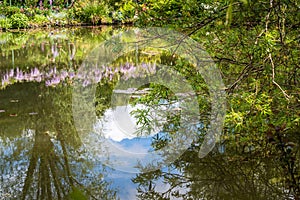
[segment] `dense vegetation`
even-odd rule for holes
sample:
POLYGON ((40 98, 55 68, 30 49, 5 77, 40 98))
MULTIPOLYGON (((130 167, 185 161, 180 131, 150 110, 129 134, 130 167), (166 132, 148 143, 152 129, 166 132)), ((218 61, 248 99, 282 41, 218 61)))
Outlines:
MULTIPOLYGON (((300 153, 299 149, 300 139, 300 103, 299 77, 300 33, 298 28, 300 21, 300 1, 286 0, 254 1, 250 0, 212 1, 200 1, 196 0, 180 1, 157 1, 149 0, 144 2, 147 8, 139 15, 138 24, 144 26, 164 26, 178 29, 195 39, 208 51, 221 71, 226 86, 227 98, 227 111, 222 138, 219 144, 220 154, 217 149, 204 159, 195 159, 195 152, 199 147, 195 146, 188 151, 175 163, 169 167, 185 173, 184 174, 172 173, 168 171, 159 170, 155 173, 146 173, 138 176, 133 180, 140 184, 140 197, 144 199, 168 199, 173 196, 188 199, 277 199, 300 199, 300 153), (158 180, 162 180, 170 184, 170 189, 159 193, 155 189, 155 184, 158 180), (183 188, 189 188, 187 192, 182 192, 183 188)), ((144 103, 154 103, 148 101, 144 103)), ((193 72, 189 76, 193 76, 193 72)))
POLYGON ((91 1, 87 0, 73 1, 25 1, 8 1, 0 1, 0 29, 23 28, 66 26, 83 25, 91 25, 129 23, 133 23, 135 14, 137 13, 136 5, 140 8, 139 4, 134 4, 132 1, 117 2, 113 1, 91 1))

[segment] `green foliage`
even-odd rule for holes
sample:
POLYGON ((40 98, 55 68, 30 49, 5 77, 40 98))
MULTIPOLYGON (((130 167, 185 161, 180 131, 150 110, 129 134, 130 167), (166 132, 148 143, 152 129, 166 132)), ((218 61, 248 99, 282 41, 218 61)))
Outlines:
POLYGON ((132 0, 128 1, 127 0, 125 4, 124 2, 124 4, 120 9, 120 11, 122 15, 122 20, 132 20, 134 17, 136 13, 136 7, 135 3, 132 2, 132 0))
POLYGON ((30 7, 28 8, 23 8, 21 9, 22 13, 24 13, 29 19, 33 19, 31 18, 34 17, 34 16, 38 11, 39 13, 38 9, 37 9, 30 7))
POLYGON ((88 199, 84 193, 78 188, 77 187, 73 187, 72 190, 72 191, 69 195, 69 200, 86 200, 88 199))
MULTIPOLYGON (((247 177, 253 173, 260 178, 256 180, 246 180, 253 185, 252 191, 269 191, 275 199, 287 199, 288 195, 298 198, 300 194, 299 181, 299 124, 299 74, 299 62, 300 46, 299 37, 300 9, 298 1, 246 1, 242 0, 206 1, 191 0, 187 1, 159 1, 147 0, 139 5, 138 24, 144 26, 155 26, 174 27, 184 32, 198 41, 214 60, 221 72, 228 96, 228 107, 222 141, 228 151, 226 155, 220 158, 213 152, 207 162, 215 162, 218 169, 224 173, 219 164, 224 162, 224 170, 227 171, 228 163, 234 162, 247 177), (253 168, 247 162, 257 163, 257 168, 253 168), (262 181, 269 180, 267 184, 262 181), (265 168, 266 164, 270 169, 265 168), (270 186, 264 187, 270 183, 270 186)), ((192 158, 188 162, 177 165, 180 171, 188 170, 187 174, 197 180, 191 182, 194 191, 186 195, 192 199, 264 199, 262 192, 252 193, 244 187, 240 188, 245 191, 234 190, 227 192, 218 186, 210 188, 219 188, 218 193, 198 183, 205 182, 207 176, 196 169, 201 165, 206 166, 201 169, 207 173, 208 168, 214 168, 214 165, 207 166, 199 160, 198 165, 192 160, 197 156, 192 153, 186 153, 187 158, 192 158), (194 194, 203 194, 203 196, 198 196, 194 194), (181 167, 190 165, 194 167, 181 167)), ((187 65, 182 64, 178 61, 178 65, 182 71, 194 84, 196 88, 202 88, 205 92, 205 86, 190 75, 196 73, 186 69, 187 65)), ((141 196, 151 193, 153 198, 157 198, 158 193, 146 189, 147 192, 141 192, 141 196)), ((178 178, 170 179, 166 178, 168 182, 175 185, 182 180, 178 178)), ((236 185, 242 184, 249 185, 245 182, 236 179, 236 185)), ((236 169, 228 170, 234 173, 230 177, 239 177, 239 174, 234 174, 236 169)), ((208 180, 219 170, 212 170, 208 180)), ((220 183, 227 184, 225 176, 220 183)), ((163 194, 158 196, 168 198, 168 194, 163 194)), ((227 188, 236 187, 229 184, 227 188)), ((209 180, 206 185, 212 185, 209 180)), ((219 177, 223 176, 220 172, 219 177)), ((190 199, 186 197, 182 199, 190 199)))
POLYGON ((43 26, 45 25, 49 22, 48 18, 43 15, 37 14, 35 15, 34 16, 32 21, 34 24, 35 25, 39 26, 43 26))
POLYGON ((28 17, 24 14, 20 13, 16 13, 18 14, 15 14, 11 16, 11 20, 12 28, 27 28, 28 26, 28 21, 29 23, 28 17))
POLYGON ((109 11, 107 5, 106 5, 102 3, 98 2, 91 3, 87 1, 79 1, 74 4, 74 8, 73 9, 72 14, 74 17, 82 22, 86 23, 99 24, 104 20, 108 18, 108 13, 109 11))
POLYGON ((5 17, 0 17, 0 29, 8 29, 12 27, 11 20, 5 17))
POLYGON ((5 16, 10 17, 15 14, 21 13, 20 8, 13 6, 9 7, 11 6, 1 6, 0 11, 0 15, 4 15, 5 16))
POLYGON ((49 9, 42 9, 35 7, 37 8, 26 8, 25 11, 27 12, 31 12, 35 14, 40 14, 41 15, 48 16, 51 12, 51 10, 49 9))
POLYGON ((37 2, 31 0, 24 2, 19 2, 12 0, 12 7, 4 3, 4 6, 0 6, 0 15, 11 19, 12 16, 16 14, 24 14, 28 17, 29 21, 21 23, 20 19, 15 19, 21 16, 14 16, 14 21, 12 26, 4 25, 5 22, 0 22, 7 28, 25 28, 27 23, 33 28, 46 25, 59 26, 85 24, 99 25, 102 24, 109 24, 117 22, 124 23, 132 23, 137 17, 137 12, 136 3, 132 1, 92 1, 88 0, 72 1, 67 2, 62 0, 52 1, 52 6, 50 6, 49 1, 43 1, 41 5, 37 6, 37 2), (41 16, 47 17, 48 21, 47 21, 41 16), (36 18, 35 15, 39 15, 36 18))
MULTIPOLYGON (((204 1, 195 0, 181 1, 172 0, 168 1, 160 0, 159 1, 153 0, 147 0, 142 2, 144 4, 139 4, 136 8, 138 11, 138 24, 144 26, 150 26, 148 25, 157 26, 163 26, 190 27, 194 23, 198 23, 200 17, 208 14, 212 12, 213 6, 209 5, 204 1)), ((209 2, 214 5, 214 4, 218 5, 218 2, 209 2)))

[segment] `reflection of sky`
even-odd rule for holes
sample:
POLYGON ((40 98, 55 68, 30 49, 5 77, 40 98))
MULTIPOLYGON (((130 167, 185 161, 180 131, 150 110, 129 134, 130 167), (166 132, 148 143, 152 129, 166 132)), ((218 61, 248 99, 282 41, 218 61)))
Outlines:
MULTIPOLYGON (((186 127, 185 126, 173 136, 165 147, 159 150, 154 150, 152 146, 154 137, 158 136, 159 138, 168 136, 163 131, 163 122, 166 117, 158 112, 167 113, 165 108, 158 107, 153 110, 153 115, 159 123, 154 128, 150 135, 140 135, 139 128, 136 119, 132 116, 131 111, 138 109, 148 109, 143 105, 137 105, 133 107, 129 105, 125 106, 117 106, 113 109, 106 110, 103 117, 97 121, 94 127, 94 131, 82 137, 85 147, 94 159, 114 169, 126 172, 137 173, 141 171, 141 166, 148 167, 147 170, 153 170, 172 162, 192 144, 197 131, 197 127, 192 128, 188 123, 186 127), (185 129, 194 133, 187 136, 185 129)), ((175 108, 179 105, 175 104, 175 108)))
POLYGON ((102 121, 103 129, 103 133, 105 138, 108 138, 114 141, 120 142, 124 139, 131 139, 135 137, 134 133, 133 135, 132 133, 136 131, 135 126, 135 119, 128 114, 131 110, 129 106, 126 110, 126 108, 128 107, 124 106, 125 107, 123 111, 124 112, 116 113, 117 109, 115 110, 109 109, 106 111, 102 121), (117 115, 121 115, 122 117, 117 116, 117 115))
POLYGON ((27 130, 22 133, 21 138, 15 138, 11 139, 7 138, 0 138, 0 167, 1 165, 0 172, 0 198, 5 197, 8 199, 15 199, 23 186, 23 182, 25 179, 29 163, 28 160, 30 156, 30 150, 33 146, 32 139, 34 132, 31 130, 27 130))
MULTIPOLYGON (((133 183, 131 180, 137 176, 139 174, 128 173, 120 171, 115 170, 111 170, 110 173, 109 178, 108 176, 105 180, 112 183, 111 185, 111 189, 117 189, 118 191, 117 195, 120 199, 121 200, 133 200, 137 199, 136 195, 138 194, 137 189, 138 185, 133 183)), ((170 189, 170 185, 169 184, 165 182, 161 178, 157 180, 156 180, 154 184, 155 186, 155 190, 156 192, 160 192, 162 193, 170 189)), ((182 194, 187 193, 189 189, 183 184, 183 187, 180 188, 178 187, 173 188, 176 189, 182 194)), ((179 171, 175 170, 169 171, 170 169, 166 167, 165 166, 162 170, 163 172, 167 172, 177 174, 181 174, 179 171)), ((178 199, 182 199, 173 197, 171 199, 173 200, 178 199)))
MULTIPOLYGON (((4 141, 3 139, 0 139, 0 147, 1 165, 7 165, 1 173, 2 178, 1 179, 0 196, 11 194, 18 195, 15 191, 19 191, 23 186, 29 163, 29 156, 25 154, 30 153, 33 146, 33 141, 34 131, 28 129, 21 137, 13 141, 11 140, 4 141), (17 142, 26 146, 21 147, 26 151, 21 151, 17 157, 12 157, 16 152, 17 142), (3 184, 5 180, 5 185, 3 184)), ((95 166, 87 172, 81 172, 81 169, 87 168, 85 162, 77 162, 71 159, 70 164, 73 173, 75 173, 78 181, 84 185, 89 185, 89 182, 97 178, 99 174, 104 173, 104 180, 110 182, 111 182, 109 189, 118 190, 117 195, 121 200, 132 200, 136 199, 137 190, 136 189, 137 186, 130 180, 137 175, 134 173, 129 173, 109 168, 103 167, 99 160, 95 160, 95 155, 89 155, 84 153, 80 153, 78 159, 82 158, 84 160, 95 166)), ((109 142, 120 149, 125 149, 129 152, 133 152, 141 155, 140 158, 143 159, 145 154, 151 147, 151 138, 137 138, 139 137, 131 138, 122 137, 124 138, 119 141, 114 141, 109 138, 109 142)), ((169 186, 159 181, 156 184, 156 190, 162 192, 168 189, 169 186)), ((125 159, 122 161, 125 161, 131 165, 136 162, 136 156, 132 160, 125 151, 125 159)), ((58 154, 61 154, 61 148, 58 142, 54 139, 52 139, 58 154)), ((109 155, 113 159, 114 156, 117 160, 121 154, 117 151, 116 154, 109 155)))
POLYGON ((145 137, 140 136, 139 128, 142 126, 137 125, 137 119, 129 113, 138 109, 142 110, 147 108, 146 107, 146 106, 141 105, 137 105, 133 107, 129 105, 125 105, 127 106, 116 106, 116 108, 112 109, 107 109, 103 117, 100 122, 100 123, 96 124, 97 127, 101 126, 104 137, 116 142, 120 142, 125 139, 131 139, 138 138, 143 139, 148 138, 154 135, 162 129, 162 127, 155 127, 155 131, 151 131, 153 132, 145 137))
POLYGON ((124 139, 119 142, 114 141, 110 139, 103 139, 100 135, 93 133, 95 134, 91 134, 84 139, 85 147, 89 152, 94 159, 101 162, 106 165, 115 169, 128 172, 136 172, 140 171, 135 167, 140 163, 147 164, 151 161, 158 161, 160 160, 159 156, 155 155, 148 154, 149 151, 151 151, 151 138, 140 138, 124 139))
MULTIPOLYGON (((139 160, 144 166, 156 159, 157 160, 162 159, 158 156, 152 156, 148 154, 149 151, 153 151, 151 144, 153 136, 145 137, 138 137, 132 133, 125 132, 129 130, 134 130, 135 120, 128 113, 133 109, 128 106, 126 107, 127 111, 127 115, 124 111, 125 107, 120 106, 114 110, 108 109, 105 115, 106 119, 100 123, 96 124, 95 128, 100 132, 91 133, 89 137, 90 141, 84 144, 86 149, 91 149, 93 150, 86 154, 79 153, 80 157, 98 167, 93 168, 89 173, 81 173, 83 163, 79 163, 74 160, 70 160, 71 169, 78 175, 78 180, 85 185, 89 185, 88 179, 94 179, 97 174, 104 173, 105 180, 111 181, 112 185, 109 187, 112 189, 119 189, 117 194, 121 200, 127 200, 136 199, 136 185, 132 183, 131 179, 135 177, 136 173, 128 173, 123 171, 133 172, 132 167, 136 166, 139 160), (105 139, 104 146, 106 145, 113 146, 112 151, 107 152, 107 158, 105 151, 102 151, 101 145, 98 141, 103 142, 103 134, 105 139), (113 167, 121 170, 111 170, 103 171, 104 169, 100 163, 102 160, 104 165, 107 161, 109 166, 113 167), (119 163, 119 166, 112 165, 108 161, 116 160, 114 164, 119 163), (118 121, 123 117, 127 117, 123 122, 118 121), (78 174, 83 174, 86 176, 82 177, 78 174), (128 125, 129 122, 133 124, 128 125)), ((22 176, 22 178, 17 178, 15 182, 23 182, 26 175, 26 171, 28 168, 28 157, 23 157, 23 153, 21 156, 21 161, 27 164, 20 168, 21 163, 14 162, 16 166, 15 175, 12 177, 22 176)), ((159 191, 164 191, 169 187, 161 183, 156 183, 156 189, 159 191)), ((7 154, 6 157, 11 157, 14 151, 11 147, 0 153, 7 154)), ((61 153, 61 149, 59 144, 55 142, 55 138, 51 140, 55 145, 57 152, 61 153)), ((34 134, 22 136, 23 137, 32 138, 34 134)), ((14 190, 22 185, 15 184, 14 190)), ((10 178, 6 175, 3 176, 6 180, 10 178)), ((26 149, 29 150, 33 147, 27 146, 26 149)), ((12 173, 9 169, 8 172, 12 173)), ((1 147, 5 148, 7 147, 3 146, 1 147)), ((11 185, 14 182, 10 182, 11 185)))
POLYGON ((137 172, 140 170, 135 167, 139 164, 147 165, 151 163, 155 164, 162 161, 162 157, 155 153, 151 145, 153 134, 145 136, 140 136, 136 134, 138 129, 136 126, 136 120, 129 114, 134 108, 128 105, 129 106, 118 106, 114 109, 109 109, 105 112, 104 117, 95 124, 95 132, 90 134, 84 138, 85 147, 97 158, 97 160, 111 167, 122 171, 131 172, 137 172))
POLYGON ((132 200, 136 199, 137 190, 136 189, 137 185, 134 184, 131 180, 131 179, 135 177, 135 174, 118 171, 111 171, 110 174, 109 178, 105 179, 109 182, 111 181, 111 189, 116 189, 118 192, 117 196, 122 200, 132 200))

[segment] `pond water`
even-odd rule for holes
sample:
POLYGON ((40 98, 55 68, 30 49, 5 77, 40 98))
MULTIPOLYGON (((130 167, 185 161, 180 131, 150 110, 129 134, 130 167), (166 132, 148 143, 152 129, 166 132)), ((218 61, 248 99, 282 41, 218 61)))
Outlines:
MULTIPOLYGON (((131 28, 93 27, 80 28, 32 30, 0 33, 0 171, 0 199, 138 199, 282 199, 293 198, 292 189, 284 187, 277 174, 282 172, 282 161, 267 157, 257 157, 253 159, 251 146, 245 146, 245 156, 218 142, 212 153, 201 159, 197 155, 203 139, 202 132, 210 126, 207 121, 211 103, 203 98, 210 93, 204 86, 197 89, 197 101, 201 103, 203 111, 201 120, 194 120, 194 114, 186 114, 178 118, 178 112, 184 112, 183 107, 189 107, 188 111, 194 112, 193 102, 181 83, 176 92, 166 87, 174 88, 178 80, 169 80, 167 84, 151 84, 144 80, 144 76, 151 76, 163 68, 160 64, 174 66, 174 61, 180 59, 163 51, 159 52, 152 49, 141 49, 116 57, 105 54, 103 48, 97 50, 98 55, 106 55, 102 60, 111 61, 109 65, 102 65, 95 68, 90 68, 95 50, 106 41, 110 41, 111 36, 131 28), (193 132, 192 136, 179 135, 186 131, 193 132), (184 128, 178 128, 182 123, 186 125, 186 121, 190 122, 184 128), (175 145, 164 148, 171 140, 175 145), (134 84, 137 79, 139 84, 134 84)), ((163 71, 160 77, 167 78, 163 71)))

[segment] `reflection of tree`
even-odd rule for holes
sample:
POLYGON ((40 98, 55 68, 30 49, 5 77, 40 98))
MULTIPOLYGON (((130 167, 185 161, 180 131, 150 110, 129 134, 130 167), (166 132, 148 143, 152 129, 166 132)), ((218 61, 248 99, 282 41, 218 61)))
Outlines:
POLYGON ((71 29, 66 31, 65 29, 59 29, 57 30, 32 30, 24 32, 8 33, 2 33, 0 37, 0 60, 1 64, 0 69, 9 69, 13 67, 13 65, 18 67, 23 70, 29 68, 38 67, 41 71, 47 67, 51 67, 55 64, 66 68, 79 66, 86 55, 89 49, 93 49, 97 45, 102 42, 105 35, 110 35, 109 31, 102 29, 71 29))
POLYGON ((99 179, 97 183, 97 188, 92 185, 84 185, 76 178, 81 176, 72 170, 69 159, 75 159, 70 157, 70 153, 68 149, 62 134, 58 135, 57 138, 60 144, 61 152, 57 153, 57 146, 51 141, 51 137, 46 133, 36 133, 34 145, 32 149, 31 157, 22 192, 22 199, 65 199, 69 198, 74 199, 86 199, 89 197, 93 199, 109 199, 114 198, 114 193, 106 189, 107 184, 99 179), (94 191, 91 189, 98 189, 94 191))
MULTIPOLYGON (((9 141, 13 147, 15 156, 10 155, 6 156, 1 154, 2 158, 7 160, 12 164, 1 165, 1 171, 8 172, 8 174, 21 174, 17 180, 15 175, 8 178, 5 172, 0 179, 3 181, 3 188, 8 188, 11 183, 19 186, 4 191, 10 194, 12 198, 27 199, 115 199, 115 193, 108 189, 108 183, 103 181, 102 168, 95 169, 95 163, 89 160, 85 154, 73 123, 71 104, 71 87, 59 85, 55 88, 47 87, 43 84, 35 83, 21 84, 16 84, 8 87, 6 95, 13 96, 25 105, 18 108, 18 114, 23 117, 15 118, 15 123, 18 127, 18 120, 25 121, 26 126, 23 128, 34 130, 31 136, 27 136, 34 138, 33 146, 27 145, 28 141, 27 141, 19 135, 15 136, 26 144, 20 147, 20 144, 9 141), (28 112, 27 104, 33 104, 31 109, 34 109, 35 114, 31 116, 22 116, 23 112, 28 112), (16 95, 11 95, 15 93, 13 88, 24 91, 16 95), (23 155, 25 151, 27 156, 17 156, 18 154, 23 155), (17 183, 11 182, 13 177, 17 183), (20 170, 27 172, 22 174, 20 170), (20 167, 21 163, 23 167, 20 167)), ((4 109, 8 112, 13 109, 9 105, 4 109)), ((4 121, 11 116, 1 116, 4 121)), ((4 144, 2 148, 4 152, 8 151, 4 144)), ((6 124, 2 122, 2 126, 5 128, 6 124)), ((2 134, 6 133, 4 128, 2 134)), ((4 95, 6 91, 1 91, 4 95)))
POLYGON ((138 175, 132 180, 139 185, 138 190, 140 199, 169 199, 173 197, 178 197, 184 199, 298 199, 299 183, 299 163, 296 162, 299 158, 299 148, 294 145, 297 141, 299 144, 299 136, 291 131, 285 138, 285 144, 275 138, 271 143, 262 143, 255 145, 236 148, 236 144, 232 143, 226 143, 226 151, 219 146, 219 149, 222 153, 217 152, 217 148, 207 156, 201 159, 196 155, 199 149, 199 145, 195 143, 175 162, 170 165, 167 169, 144 173, 138 175), (168 187, 163 190, 159 184, 163 181, 168 187))
MULTIPOLYGON (((64 150, 64 162, 61 161, 59 157, 55 153, 55 149, 50 137, 47 133, 42 134, 36 133, 35 138, 35 143, 33 148, 29 166, 23 189, 22 199, 26 199, 26 195, 29 193, 30 187, 36 184, 38 186, 32 189, 36 192, 36 196, 30 198, 38 199, 47 197, 47 199, 51 199, 54 195, 59 199, 66 196, 69 189, 70 191, 70 187, 74 186, 70 173, 69 164, 67 158, 66 152, 64 150), (33 180, 35 171, 37 175, 37 180, 33 180), (53 183, 55 190, 50 184, 53 183), (59 174, 64 176, 60 177, 58 176, 59 174), (63 180, 58 180, 61 178, 63 180), (51 193, 54 192, 54 194, 51 193)), ((62 147, 66 144, 61 143, 62 147)))
POLYGON ((171 197, 178 197, 184 199, 287 199, 293 195, 286 191, 286 188, 280 183, 280 179, 285 177, 278 175, 282 173, 279 163, 271 159, 259 159, 254 156, 244 161, 245 157, 234 155, 214 153, 202 159, 195 159, 198 153, 194 151, 187 151, 180 159, 169 168, 171 171, 165 170, 163 171, 159 170, 155 172, 140 174, 133 181, 139 184, 138 190, 140 199, 168 199, 171 197), (163 181, 169 187, 162 192, 159 187, 154 186, 160 182, 159 180, 163 181), (175 172, 170 169, 176 169, 175 172))

